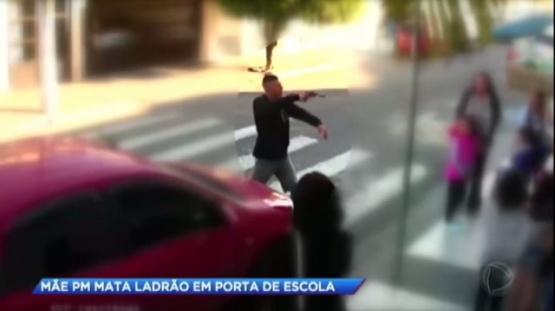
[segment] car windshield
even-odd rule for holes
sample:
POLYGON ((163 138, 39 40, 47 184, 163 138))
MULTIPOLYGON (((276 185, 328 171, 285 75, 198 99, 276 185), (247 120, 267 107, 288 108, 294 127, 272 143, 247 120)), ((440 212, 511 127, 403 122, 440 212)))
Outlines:
POLYGON ((235 198, 240 198, 241 196, 239 192, 230 187, 224 183, 192 169, 182 166, 168 164, 164 166, 171 171, 176 173, 187 178, 193 178, 198 181, 216 191, 235 198))

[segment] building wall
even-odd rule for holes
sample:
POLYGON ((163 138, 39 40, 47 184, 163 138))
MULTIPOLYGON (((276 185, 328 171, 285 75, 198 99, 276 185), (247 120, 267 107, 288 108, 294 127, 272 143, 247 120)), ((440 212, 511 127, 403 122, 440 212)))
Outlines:
POLYGON ((33 1, 21 1, 7 0, 5 5, 7 6, 7 28, 8 35, 0 38, 6 38, 3 44, 7 44, 8 66, 8 72, 10 84, 10 88, 23 88, 31 86, 35 86, 38 82, 38 51, 37 46, 39 37, 36 31, 37 23, 35 5, 33 1))
MULTIPOLYGON (((8 64, 1 66, 2 72, 4 88, 16 89, 34 87, 40 83, 39 74, 40 60, 39 45, 44 36, 39 26, 43 15, 39 14, 38 6, 43 0, 0 0, 0 13, 5 18, 0 18, 0 31, 4 31, 7 35, 0 35, 0 58, 2 63, 7 60, 8 64)), ((58 73, 61 78, 66 78, 68 67, 66 62, 68 50, 68 39, 65 35, 67 31, 66 24, 67 19, 65 1, 61 0, 54 0, 53 5, 57 15, 55 23, 57 34, 55 45, 58 58, 58 73)))
POLYGON ((155 65, 187 62, 197 60, 199 53, 199 49, 202 18, 201 11, 201 0, 119 0, 115 2, 111 0, 89 0, 87 12, 87 34, 89 66, 89 72, 96 73, 116 72, 129 69, 155 65))
MULTIPOLYGON (((284 31, 281 35, 276 51, 284 53, 294 53, 305 48, 331 46, 341 46, 359 49, 368 49, 372 47, 376 41, 381 21, 382 9, 379 1, 367 1, 359 18, 350 22, 345 24, 319 25, 309 24, 299 20, 293 20, 284 31)), ((258 21, 243 20, 242 41, 242 53, 248 55, 263 55, 263 50, 265 46, 264 39, 261 35, 261 25, 258 21)))
POLYGON ((225 14, 214 0, 203 0, 202 6, 202 17, 203 15, 200 61, 206 63, 213 63, 223 61, 229 58, 240 56, 242 52, 241 34, 244 21, 239 19, 233 18, 225 14))

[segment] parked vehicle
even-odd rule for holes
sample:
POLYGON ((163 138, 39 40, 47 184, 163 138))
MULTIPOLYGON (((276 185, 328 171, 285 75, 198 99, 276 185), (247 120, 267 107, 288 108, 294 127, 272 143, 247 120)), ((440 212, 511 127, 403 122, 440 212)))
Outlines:
POLYGON ((80 310, 203 311, 220 310, 224 305, 236 302, 230 297, 213 297, 172 295, 86 296, 32 295, 32 290, 42 277, 152 277, 163 278, 200 277, 232 277, 265 276, 292 276, 293 262, 291 252, 292 204, 289 198, 253 181, 223 170, 189 164, 170 163, 160 164, 71 138, 36 138, 0 146, 0 311, 80 310), (263 272, 258 267, 272 267, 263 272))
MULTIPOLYGON (((397 51, 402 55, 407 56, 411 56, 412 52, 415 48, 414 36, 416 35, 415 26, 409 25, 402 25, 397 31, 396 37, 396 41, 397 51)), ((430 48, 430 40, 428 35, 424 29, 421 29, 419 33, 418 38, 416 45, 418 49, 418 53, 422 55, 428 55, 430 48)))

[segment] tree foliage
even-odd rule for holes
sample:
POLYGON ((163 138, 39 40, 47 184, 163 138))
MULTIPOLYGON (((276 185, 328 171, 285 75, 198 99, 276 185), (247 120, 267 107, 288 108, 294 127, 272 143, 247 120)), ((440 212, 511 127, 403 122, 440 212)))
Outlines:
POLYGON ((323 24, 347 22, 352 19, 356 18, 361 11, 365 0, 216 0, 224 11, 232 16, 257 20, 263 22, 263 33, 267 43, 277 41, 279 36, 286 28, 289 22, 293 20, 298 19, 311 23, 323 24))
POLYGON ((457 53, 465 53, 469 51, 470 47, 470 39, 466 24, 462 12, 461 8, 458 2, 450 0, 448 4, 451 14, 451 20, 447 28, 450 34, 450 41, 453 51, 457 53))
POLYGON ((489 10, 488 3, 489 0, 471 0, 470 4, 477 20, 478 32, 478 39, 481 45, 483 46, 491 42, 492 38, 491 32, 494 26, 494 17, 489 10))
POLYGON ((390 21, 402 23, 407 22, 413 15, 414 11, 411 11, 412 6, 414 1, 406 0, 384 0, 383 2, 385 18, 390 21))
POLYGON ((461 9, 459 0, 434 0, 430 1, 410 0, 383 0, 385 19, 396 24, 403 24, 413 20, 416 12, 414 4, 419 3, 423 6, 427 5, 435 9, 423 14, 421 21, 423 26, 436 37, 431 38, 433 42, 433 54, 440 55, 451 55, 468 52, 479 42, 481 47, 489 44, 492 40, 491 32, 495 25, 497 17, 490 8, 492 7, 501 9, 505 7, 509 4, 510 0, 469 0, 468 2, 472 11, 472 16, 464 16, 468 13, 461 9), (471 38, 465 20, 468 17, 474 18, 477 26, 478 34, 477 38, 471 38))

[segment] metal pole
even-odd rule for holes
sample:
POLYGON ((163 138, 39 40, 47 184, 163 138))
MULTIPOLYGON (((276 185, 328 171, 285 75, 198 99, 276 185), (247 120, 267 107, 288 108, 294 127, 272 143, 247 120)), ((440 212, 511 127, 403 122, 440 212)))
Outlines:
MULTIPOLYGON (((299 278, 305 277, 304 256, 304 248, 303 239, 301 233, 295 230, 294 234, 295 256, 295 276, 299 278)), ((305 304, 306 302, 304 297, 298 294, 296 304, 297 302, 297 307, 299 311, 305 310, 305 304)))
POLYGON ((86 0, 73 0, 65 2, 69 8, 69 21, 71 37, 70 51, 71 67, 71 79, 74 81, 79 81, 83 79, 84 75, 85 54, 84 53, 84 34, 85 30, 84 11, 86 3, 86 0))
POLYGON ((421 0, 415 0, 415 24, 416 28, 413 35, 412 50, 413 71, 412 74, 412 91, 407 133, 407 148, 405 160, 405 167, 403 183, 404 188, 402 209, 401 210, 401 220, 398 229, 398 242, 394 280, 398 285, 402 282, 404 259, 404 253, 406 234, 407 219, 411 201, 411 192, 412 164, 414 156, 415 141, 416 119, 418 111, 418 96, 420 59, 419 50, 420 27, 421 15, 421 0))
POLYGON ((56 9, 54 0, 37 0, 38 16, 40 22, 39 27, 39 40, 40 62, 40 80, 42 91, 42 100, 46 116, 49 122, 53 122, 56 113, 59 100, 58 93, 58 70, 57 61, 56 38, 56 9))

